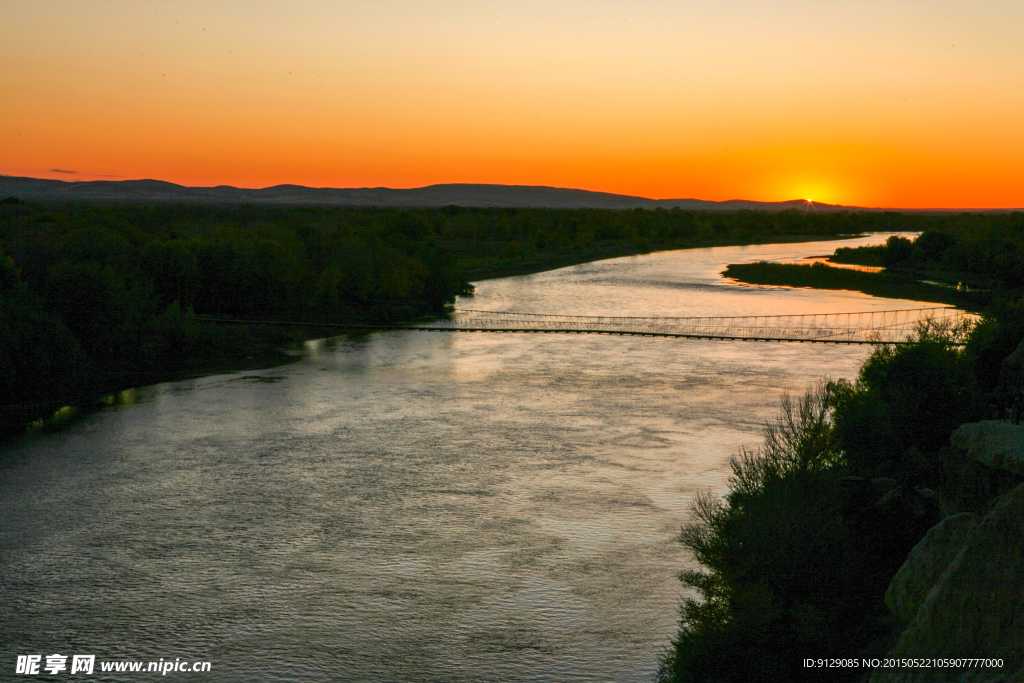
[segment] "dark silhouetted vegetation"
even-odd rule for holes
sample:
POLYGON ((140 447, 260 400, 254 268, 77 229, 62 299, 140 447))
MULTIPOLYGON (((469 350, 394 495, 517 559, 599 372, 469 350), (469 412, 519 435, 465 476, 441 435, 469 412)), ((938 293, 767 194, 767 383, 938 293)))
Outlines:
POLYGON ((885 248, 883 244, 877 246, 851 247, 843 247, 837 248, 829 260, 836 263, 849 264, 873 267, 884 267, 883 256, 885 248))
POLYGON ((455 296, 471 290, 451 254, 440 247, 423 217, 403 212, 348 214, 323 210, 185 207, 49 207, 7 201, 0 208, 0 392, 4 427, 15 426, 82 397, 223 365, 247 356, 270 354, 296 334, 279 330, 203 324, 198 316, 377 324, 442 313, 455 296))
POLYGON ((509 209, 453 207, 407 210, 360 208, 168 205, 128 206, 31 204, 10 197, 0 202, 0 248, 4 281, 0 317, 5 355, 0 372, 4 426, 38 415, 78 397, 230 365, 251 356, 280 358, 273 350, 303 334, 240 326, 215 326, 202 317, 381 324, 441 313, 457 294, 468 292, 467 280, 543 270, 597 259, 663 249, 825 238, 875 231, 924 230, 935 220, 954 223, 958 218, 895 213, 713 212, 674 210, 509 209))
POLYGON ((725 274, 747 283, 853 290, 877 296, 954 304, 966 308, 976 309, 989 302, 994 291, 1013 298, 1024 294, 1024 213, 954 214, 932 216, 921 235, 913 240, 893 235, 882 245, 837 248, 830 260, 837 263, 884 267, 881 273, 858 272, 816 264, 812 270, 793 264, 746 264, 730 266, 725 274))
POLYGON ((983 472, 948 449, 950 433, 963 422, 1006 416, 1012 397, 1000 392, 998 365, 1024 339, 1024 302, 994 304, 970 332, 923 325, 912 345, 879 347, 864 364, 856 381, 831 381, 814 389, 798 403, 784 400, 780 417, 766 427, 764 445, 756 453, 743 452, 733 458, 729 492, 723 499, 704 492, 693 503, 693 521, 682 530, 681 541, 693 554, 701 569, 681 573, 681 579, 696 595, 683 603, 680 631, 660 670, 661 681, 860 680, 866 672, 858 668, 805 668, 803 659, 881 657, 890 647, 898 630, 883 602, 886 587, 910 550, 941 517, 985 505, 993 491, 1006 490, 1005 473, 983 472))
POLYGON ((982 293, 956 289, 952 287, 920 281, 908 276, 886 272, 874 273, 834 267, 819 262, 812 264, 790 264, 766 262, 744 264, 730 264, 722 274, 747 284, 818 288, 823 289, 842 289, 861 292, 879 297, 895 298, 955 305, 971 310, 978 308, 986 298, 982 293))
POLYGON ((1002 214, 969 214, 938 217, 913 241, 899 237, 890 237, 884 245, 837 249, 831 261, 884 266, 890 270, 915 274, 933 279, 942 279, 955 284, 959 282, 1004 292, 1020 293, 1024 286, 1024 212, 1002 214))
POLYGON ((880 657, 891 645, 897 629, 883 603, 884 590, 912 547, 941 516, 978 508, 1009 485, 1006 474, 982 469, 947 448, 951 432, 966 422, 1020 414, 1020 386, 1006 386, 1001 362, 1024 340, 1024 299, 1019 299, 1024 278, 1024 214, 938 215, 915 241, 893 235, 883 245, 837 250, 832 261, 886 268, 877 273, 814 265, 760 263, 729 266, 724 274, 747 283, 857 290, 879 296, 954 304, 986 311, 964 340, 965 331, 922 326, 913 345, 879 347, 865 363, 855 381, 833 381, 807 395, 797 409, 785 402, 780 421, 768 427, 763 449, 734 458, 730 491, 723 501, 704 493, 694 503, 694 520, 680 537, 702 567, 680 577, 697 595, 684 603, 679 634, 660 671, 662 681, 860 680, 862 669, 805 669, 803 659, 880 657), (940 287, 920 280, 941 280, 959 287, 940 287), (963 282, 984 290, 967 292, 963 282))

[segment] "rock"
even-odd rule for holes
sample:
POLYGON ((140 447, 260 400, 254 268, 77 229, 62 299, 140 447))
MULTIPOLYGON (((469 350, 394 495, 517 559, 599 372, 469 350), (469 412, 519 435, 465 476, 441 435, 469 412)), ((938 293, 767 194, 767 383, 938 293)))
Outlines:
POLYGON ((1024 680, 1024 487, 1023 483, 996 501, 971 532, 968 516, 960 515, 946 519, 928 534, 914 550, 890 587, 894 608, 913 618, 887 658, 1002 658, 1003 667, 875 669, 870 683, 933 681, 956 681, 960 683, 992 683, 1024 680), (944 568, 928 566, 926 553, 930 547, 937 566, 952 553, 956 555, 944 568), (927 576, 939 575, 915 610, 916 597, 926 590, 927 576), (964 539, 958 551, 955 544, 958 538, 964 539))
POLYGON ((1003 360, 1001 364, 998 386, 998 391, 1010 405, 1009 411, 1013 422, 1019 423, 1024 409, 1024 340, 1022 340, 1013 353, 1003 360))
POLYGON ((894 479, 889 477, 878 477, 870 480, 871 487, 880 498, 898 486, 898 482, 894 479))
POLYGON ((940 519, 934 491, 920 487, 911 487, 907 485, 892 488, 882 494, 873 507, 877 511, 886 517, 890 517, 894 522, 903 519, 916 519, 921 521, 925 524, 914 538, 920 538, 923 533, 940 519))
POLYGON ((977 526, 978 518, 974 513, 962 513, 946 518, 929 530, 923 539, 914 546, 905 562, 891 582, 885 596, 885 603, 904 625, 912 622, 925 598, 942 574, 964 547, 967 539, 977 526))
POLYGON ((1020 476, 1024 476, 1024 426, 1001 420, 987 420, 963 425, 953 432, 951 439, 952 446, 965 450, 968 456, 989 467, 1005 470, 1020 476))
POLYGON ((935 497, 935 491, 926 487, 918 486, 914 488, 915 492, 921 497, 926 499, 930 499, 935 497))

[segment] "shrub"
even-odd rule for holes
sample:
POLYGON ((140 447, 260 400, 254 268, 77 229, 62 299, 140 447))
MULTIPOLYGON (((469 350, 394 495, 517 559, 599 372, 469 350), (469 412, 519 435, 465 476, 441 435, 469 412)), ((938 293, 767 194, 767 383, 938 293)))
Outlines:
POLYGON ((970 365, 962 352, 954 343, 962 339, 964 331, 945 328, 926 323, 919 328, 914 342, 907 345, 888 345, 879 347, 862 367, 856 383, 840 381, 830 384, 830 399, 835 409, 835 431, 852 472, 864 476, 893 476, 929 484, 934 475, 928 463, 908 456, 908 452, 931 453, 946 445, 952 431, 959 425, 978 417, 979 406, 970 365))
POLYGON ((1014 398, 1005 391, 1006 387, 999 386, 1003 360, 1013 352, 1024 339, 1024 298, 1016 301, 996 301, 985 313, 970 338, 966 348, 966 354, 977 382, 978 390, 990 411, 989 416, 995 418, 1004 417, 1014 398))
MULTIPOLYGON (((876 636, 885 613, 875 572, 864 572, 865 565, 873 560, 847 527, 838 490, 842 459, 832 425, 828 385, 818 385, 797 403, 784 399, 779 417, 765 426, 763 446, 755 452, 743 451, 731 461, 730 491, 723 500, 705 491, 696 497, 692 507, 693 521, 682 529, 680 540, 692 553, 703 570, 682 572, 679 579, 698 596, 683 601, 680 629, 671 651, 662 659, 660 681, 731 681, 808 679, 815 672, 804 669, 797 653, 813 653, 814 657, 849 656, 876 636)), ((835 680, 834 670, 823 679, 835 680)))

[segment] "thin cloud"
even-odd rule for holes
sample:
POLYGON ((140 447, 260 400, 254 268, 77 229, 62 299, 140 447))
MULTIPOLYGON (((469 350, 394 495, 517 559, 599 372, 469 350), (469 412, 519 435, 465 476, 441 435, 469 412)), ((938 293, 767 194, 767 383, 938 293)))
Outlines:
POLYGON ((77 175, 79 172, 72 170, 67 170, 54 168, 49 170, 49 172, 67 174, 77 175))

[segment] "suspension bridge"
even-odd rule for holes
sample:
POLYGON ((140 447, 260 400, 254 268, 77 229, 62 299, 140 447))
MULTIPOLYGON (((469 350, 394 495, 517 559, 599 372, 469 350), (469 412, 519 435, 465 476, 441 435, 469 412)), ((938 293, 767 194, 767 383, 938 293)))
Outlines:
POLYGON ((662 317, 586 316, 455 309, 449 317, 406 325, 351 325, 332 323, 238 320, 202 318, 210 322, 311 326, 337 329, 404 330, 448 332, 565 333, 623 335, 718 340, 844 344, 906 344, 923 325, 946 329, 955 329, 972 323, 978 317, 948 306, 880 311, 740 316, 662 317))
POLYGON ((584 316, 485 311, 459 309, 449 318, 416 325, 412 329, 443 331, 564 333, 611 334, 702 339, 849 344, 905 344, 924 323, 942 327, 962 325, 975 317, 954 308, 924 308, 865 312, 743 316, 657 317, 584 316))

